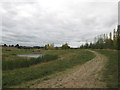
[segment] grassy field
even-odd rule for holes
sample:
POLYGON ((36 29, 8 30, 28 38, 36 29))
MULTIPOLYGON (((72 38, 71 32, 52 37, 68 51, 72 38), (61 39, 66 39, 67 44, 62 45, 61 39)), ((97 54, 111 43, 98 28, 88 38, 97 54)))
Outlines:
POLYGON ((104 74, 103 72, 104 77, 103 81, 107 83, 107 87, 111 88, 115 88, 118 87, 118 51, 114 50, 94 50, 108 57, 107 64, 104 70, 104 74))
POLYGON ((3 60, 7 60, 8 61, 12 59, 16 60, 17 58, 18 57, 14 58, 16 54, 26 54, 31 53, 29 54, 34 53, 41 53, 47 55, 45 54, 53 55, 57 55, 58 57, 58 59, 53 61, 41 63, 36 65, 33 65, 29 67, 24 68, 20 68, 12 70, 3 71, 3 87, 8 87, 21 84, 22 83, 37 79, 51 74, 65 70, 68 68, 71 68, 76 65, 85 63, 86 62, 90 60, 96 56, 92 53, 86 50, 74 50, 76 49, 68 50, 70 49, 66 50, 42 50, 38 49, 34 50, 31 49, 31 50, 18 49, 14 48, 15 49, 11 48, 3 48, 3 60), (8 57, 5 57, 6 56, 8 57))

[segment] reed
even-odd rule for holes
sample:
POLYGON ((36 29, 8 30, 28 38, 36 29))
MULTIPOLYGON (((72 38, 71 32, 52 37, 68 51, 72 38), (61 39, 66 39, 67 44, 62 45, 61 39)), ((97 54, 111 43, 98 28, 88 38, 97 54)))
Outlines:
POLYGON ((56 55, 52 55, 46 54, 48 55, 45 55, 41 57, 36 58, 32 58, 28 59, 30 58, 25 58, 17 57, 16 59, 12 60, 13 59, 9 60, 3 60, 2 65, 3 63, 2 68, 4 70, 11 70, 19 68, 28 67, 35 64, 46 62, 53 60, 55 60, 59 57, 56 55))

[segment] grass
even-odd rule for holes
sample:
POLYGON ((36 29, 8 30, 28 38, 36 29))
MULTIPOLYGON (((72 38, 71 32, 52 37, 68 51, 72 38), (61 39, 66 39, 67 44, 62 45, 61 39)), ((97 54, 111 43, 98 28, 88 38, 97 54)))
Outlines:
POLYGON ((108 57, 106 68, 104 70, 104 74, 103 72, 104 77, 103 81, 107 83, 107 87, 110 88, 117 88, 118 86, 118 51, 114 50, 95 50, 98 52, 108 57))
POLYGON ((43 57, 33 58, 29 58, 31 59, 26 58, 16 57, 16 59, 14 60, 3 60, 2 65, 2 70, 11 70, 19 68, 28 67, 32 65, 34 65, 40 63, 47 62, 53 60, 55 60, 59 57, 56 55, 47 55, 49 54, 42 56, 43 57))
POLYGON ((58 60, 53 61, 46 63, 38 64, 27 68, 23 68, 7 71, 3 71, 3 84, 2 82, 3 88, 5 87, 8 87, 21 84, 22 83, 23 83, 33 80, 44 77, 51 74, 62 71, 67 70, 65 69, 70 68, 76 65, 82 64, 90 60, 96 56, 92 53, 86 50, 44 50, 40 52, 43 52, 41 53, 48 54, 57 55, 61 58, 58 58, 58 60))

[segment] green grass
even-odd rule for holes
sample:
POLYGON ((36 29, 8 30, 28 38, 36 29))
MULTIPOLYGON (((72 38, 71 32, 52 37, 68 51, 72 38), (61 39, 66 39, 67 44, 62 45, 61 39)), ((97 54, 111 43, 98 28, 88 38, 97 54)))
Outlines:
POLYGON ((8 71, 3 71, 3 84, 2 82, 3 87, 8 87, 21 84, 22 83, 27 82, 31 80, 33 80, 44 77, 51 74, 65 70, 68 68, 71 68, 76 65, 82 64, 90 60, 96 56, 92 53, 86 50, 43 50, 42 53, 47 54, 57 55, 59 56, 58 60, 53 61, 46 63, 39 64, 26 68, 17 69, 8 71))
POLYGON ((55 60, 59 57, 56 55, 47 55, 49 54, 42 56, 43 57, 33 58, 29 58, 31 59, 26 58, 16 57, 16 59, 14 60, 3 60, 2 65, 2 70, 11 70, 19 68, 28 67, 32 65, 34 65, 40 63, 47 62, 53 60, 55 60))
POLYGON ((104 74, 103 72, 104 77, 103 81, 107 83, 107 87, 112 88, 117 88, 118 86, 118 51, 114 50, 95 50, 98 52, 108 57, 106 68, 104 70, 104 74))

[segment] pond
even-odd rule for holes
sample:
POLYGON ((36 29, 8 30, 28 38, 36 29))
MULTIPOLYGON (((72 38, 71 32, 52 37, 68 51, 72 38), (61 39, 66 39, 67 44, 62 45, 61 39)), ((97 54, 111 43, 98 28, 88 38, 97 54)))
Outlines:
POLYGON ((25 55, 18 55, 16 56, 23 57, 29 57, 36 58, 44 56, 41 54, 27 54, 25 55))

